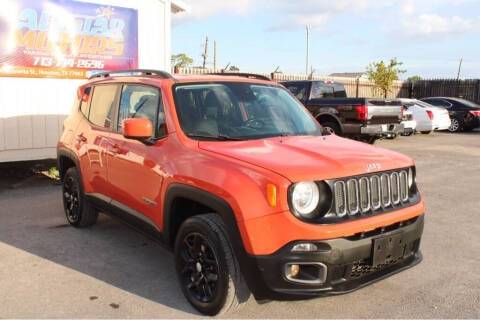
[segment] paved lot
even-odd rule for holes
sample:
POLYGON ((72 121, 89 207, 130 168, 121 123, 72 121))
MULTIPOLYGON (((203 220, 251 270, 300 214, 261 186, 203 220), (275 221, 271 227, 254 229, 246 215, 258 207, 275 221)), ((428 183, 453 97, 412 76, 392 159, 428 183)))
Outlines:
MULTIPOLYGON (((31 178, 10 188, 0 190, 0 318, 143 318, 148 317, 177 318, 194 317, 198 314, 186 303, 176 282, 171 255, 154 243, 116 222, 105 217, 94 227, 88 230, 76 230, 67 226, 61 209, 60 188, 47 180, 31 178)), ((478 269, 480 248, 480 132, 456 135, 440 133, 398 139, 394 141, 380 141, 380 146, 400 151, 413 157, 418 166, 418 182, 428 208, 425 231, 422 246, 424 261, 418 266, 373 285, 347 295, 294 302, 271 302, 260 306, 251 300, 242 310, 231 317, 240 318, 383 318, 387 317, 404 318, 480 318, 480 273, 478 269)))

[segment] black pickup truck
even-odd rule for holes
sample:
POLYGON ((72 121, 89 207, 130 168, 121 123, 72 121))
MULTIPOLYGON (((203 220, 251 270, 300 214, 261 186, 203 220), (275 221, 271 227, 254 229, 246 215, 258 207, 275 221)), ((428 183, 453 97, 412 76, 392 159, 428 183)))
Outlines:
POLYGON ((400 101, 383 99, 353 98, 347 98, 346 91, 343 84, 336 82, 316 80, 301 80, 280 82, 295 95, 306 107, 326 130, 339 135, 370 143, 374 143, 378 139, 403 133, 404 129, 401 123, 402 119, 403 109, 400 101))

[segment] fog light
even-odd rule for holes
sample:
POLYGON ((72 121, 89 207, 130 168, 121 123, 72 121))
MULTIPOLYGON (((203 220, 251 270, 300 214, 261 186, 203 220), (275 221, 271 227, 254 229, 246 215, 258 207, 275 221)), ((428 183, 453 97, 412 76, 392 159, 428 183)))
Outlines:
POLYGON ((287 278, 294 278, 299 274, 300 270, 300 266, 296 264, 292 264, 287 266, 287 278))
POLYGON ((318 246, 312 243, 300 243, 295 245, 294 245, 291 251, 294 252, 309 252, 318 251, 318 246))
POLYGON ((318 262, 297 262, 293 263, 287 263, 285 266, 284 272, 285 277, 288 281, 300 283, 313 284, 322 284, 326 282, 327 276, 327 267, 325 264, 318 262))

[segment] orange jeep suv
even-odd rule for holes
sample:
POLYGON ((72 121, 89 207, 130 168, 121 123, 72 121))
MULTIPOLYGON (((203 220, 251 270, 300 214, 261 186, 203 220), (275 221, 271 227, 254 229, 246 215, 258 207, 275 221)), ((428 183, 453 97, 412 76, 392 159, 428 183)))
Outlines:
POLYGON ((72 113, 65 121, 63 134, 58 145, 58 164, 63 186, 63 203, 68 222, 79 229, 95 224, 99 211, 114 216, 157 239, 173 251, 178 281, 187 300, 200 312, 209 315, 222 313, 245 302, 251 295, 260 300, 303 298, 349 292, 417 264, 422 259, 419 248, 424 222, 424 208, 415 181, 415 166, 411 159, 398 153, 325 133, 299 101, 284 87, 262 76, 247 74, 220 74, 174 77, 162 71, 146 70, 130 70, 96 75, 78 89, 72 113))

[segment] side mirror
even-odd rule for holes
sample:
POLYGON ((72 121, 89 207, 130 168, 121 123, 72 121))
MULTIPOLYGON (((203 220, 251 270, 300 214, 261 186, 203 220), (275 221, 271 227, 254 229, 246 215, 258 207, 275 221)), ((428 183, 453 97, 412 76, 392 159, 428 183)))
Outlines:
POLYGON ((123 136, 128 139, 133 139, 143 141, 152 138, 153 134, 153 127, 152 123, 149 119, 143 118, 128 118, 123 121, 123 136))

